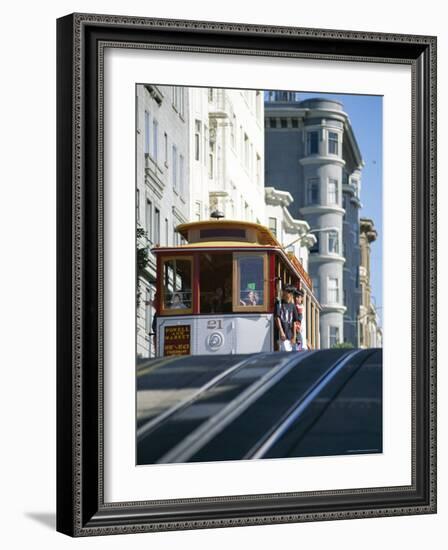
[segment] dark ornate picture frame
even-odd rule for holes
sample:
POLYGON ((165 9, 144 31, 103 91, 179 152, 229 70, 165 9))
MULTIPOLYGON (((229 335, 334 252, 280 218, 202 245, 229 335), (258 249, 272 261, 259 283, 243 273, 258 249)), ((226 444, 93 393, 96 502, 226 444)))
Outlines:
POLYGON ((58 317, 57 418, 57 530, 72 536, 82 536, 294 522, 435 513, 436 509, 436 37, 191 21, 185 21, 102 15, 74 14, 57 20, 57 144, 58 317), (155 48, 164 50, 349 61, 404 64, 412 66, 412 82, 412 329, 412 485, 297 493, 261 494, 153 501, 149 490, 147 501, 110 503, 104 501, 103 474, 103 123, 103 55, 106 47, 127 48, 155 48))

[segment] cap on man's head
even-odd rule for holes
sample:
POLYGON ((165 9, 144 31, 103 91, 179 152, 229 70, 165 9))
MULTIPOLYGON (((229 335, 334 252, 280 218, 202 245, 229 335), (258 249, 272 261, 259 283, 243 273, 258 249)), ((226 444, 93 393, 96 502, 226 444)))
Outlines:
POLYGON ((287 286, 283 287, 283 292, 285 292, 293 294, 295 290, 295 288, 290 285, 285 285, 287 286))

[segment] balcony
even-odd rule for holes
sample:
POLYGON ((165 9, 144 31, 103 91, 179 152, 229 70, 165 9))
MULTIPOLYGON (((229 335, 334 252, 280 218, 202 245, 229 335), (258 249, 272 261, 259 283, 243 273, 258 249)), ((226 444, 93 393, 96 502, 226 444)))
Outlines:
POLYGON ((231 110, 231 105, 227 97, 226 91, 221 89, 214 89, 214 96, 212 104, 212 107, 209 112, 209 117, 216 119, 224 119, 229 118, 231 110))

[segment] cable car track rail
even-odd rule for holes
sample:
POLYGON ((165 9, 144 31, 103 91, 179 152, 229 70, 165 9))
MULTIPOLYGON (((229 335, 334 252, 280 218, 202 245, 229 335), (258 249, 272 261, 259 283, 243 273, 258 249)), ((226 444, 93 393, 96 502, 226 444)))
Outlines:
POLYGON ((251 385, 234 399, 227 404, 218 414, 212 416, 156 462, 161 463, 179 463, 186 462, 200 449, 214 437, 219 434, 222 430, 239 416, 265 393, 281 380, 291 369, 297 366, 305 359, 316 353, 314 350, 310 352, 288 357, 276 368, 271 369, 261 378, 251 385))
POLYGON ((147 436, 150 432, 160 425, 166 420, 178 412, 187 407, 212 388, 216 386, 228 377, 249 364, 255 359, 251 356, 235 364, 211 379, 211 380, 194 392, 187 398, 183 400, 149 421, 146 422, 138 428, 136 434, 138 439, 140 440, 147 436))
MULTIPOLYGON (((244 459, 256 459, 265 458, 272 449, 278 444, 281 439, 301 418, 314 401, 338 375, 345 368, 358 356, 366 354, 364 350, 355 350, 339 360, 330 371, 324 374, 310 389, 308 393, 300 398, 296 402, 276 426, 272 429, 270 434, 262 440, 244 456, 244 459)), ((368 354, 357 367, 355 373, 368 358, 368 354)), ((349 375, 353 376, 354 372, 349 375)))

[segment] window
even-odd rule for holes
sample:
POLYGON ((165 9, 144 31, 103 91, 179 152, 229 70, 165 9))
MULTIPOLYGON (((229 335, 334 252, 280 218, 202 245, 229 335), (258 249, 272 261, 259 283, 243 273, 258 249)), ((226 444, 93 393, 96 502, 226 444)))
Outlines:
POLYGON ((328 252, 331 254, 338 254, 339 252, 339 245, 338 232, 336 231, 329 231, 328 234, 328 252))
POLYGON ((152 216, 152 202, 148 199, 147 198, 146 204, 145 215, 145 219, 146 229, 149 241, 152 243, 153 241, 152 237, 153 237, 152 216))
POLYGON ((350 185, 353 186, 354 190, 357 197, 359 196, 359 184, 358 180, 354 178, 350 178, 350 185))
POLYGON ((200 201, 196 201, 195 204, 195 219, 199 221, 200 219, 201 221, 201 203, 200 201))
POLYGON ((328 150, 329 154, 333 154, 338 155, 338 133, 334 132, 329 132, 328 137, 328 150))
POLYGON ((319 198, 319 192, 320 180, 316 178, 317 179, 312 179, 308 180, 307 191, 307 204, 311 205, 318 204, 320 199, 319 198))
POLYGON ((257 119, 260 119, 261 115, 261 108, 262 96, 260 91, 256 91, 255 104, 256 102, 256 115, 257 119))
POLYGON ((257 152, 256 157, 256 181, 258 185, 261 185, 262 181, 261 176, 262 172, 260 171, 262 170, 261 163, 261 157, 260 157, 257 152))
POLYGON ((298 119, 296 118, 292 118, 292 128, 298 128, 298 119))
POLYGON ((138 188, 136 191, 136 220, 139 221, 140 219, 140 191, 138 188))
POLYGON ((206 153, 207 151, 208 132, 208 127, 204 125, 204 143, 203 156, 203 160, 204 166, 205 166, 207 162, 207 158, 208 158, 206 153))
POLYGON ((169 246, 169 225, 168 218, 165 218, 165 245, 168 246, 169 246))
POLYGON ((314 154, 318 154, 318 144, 319 146, 318 132, 316 131, 311 131, 307 133, 307 146, 308 154, 310 155, 314 154))
POLYGON ((234 296, 234 307, 237 311, 247 307, 264 307, 265 301, 264 281, 265 279, 265 255, 249 254, 235 254, 235 271, 234 269, 235 279, 234 286, 236 289, 234 296))
POLYGON ((158 122, 155 118, 153 121, 153 158, 157 163, 158 155, 158 122))
POLYGON ((320 300, 319 296, 320 292, 319 285, 319 279, 317 278, 312 278, 313 293, 317 300, 320 300))
POLYGON ((168 137, 166 131, 164 134, 164 162, 167 167, 168 165, 168 137))
POLYGON ((222 146, 218 145, 217 152, 216 160, 216 164, 215 177, 218 182, 220 182, 222 175, 219 169, 222 165, 222 156, 221 147, 222 146))
POLYGON ((209 88, 208 91, 208 98, 209 102, 213 102, 214 96, 214 92, 213 88, 209 88))
POLYGON ((277 126, 277 120, 274 118, 270 118, 270 128, 276 128, 277 126))
POLYGON ((232 254, 218 254, 208 253, 199 255, 199 281, 200 293, 199 300, 201 313, 232 313, 232 254))
POLYGON ((338 304, 339 302, 339 282, 337 278, 331 278, 331 276, 328 280, 327 298, 329 304, 338 304))
POLYGON ((177 168, 178 170, 177 163, 177 148, 174 144, 172 147, 172 175, 173 187, 177 192, 178 186, 178 179, 177 168))
POLYGON ((277 236, 277 219, 274 217, 269 217, 268 224, 269 229, 274 236, 277 236))
POLYGON ((179 88, 180 94, 180 101, 179 108, 180 114, 183 118, 185 110, 185 92, 183 87, 181 87, 179 88))
POLYGON ((145 111, 144 118, 145 129, 144 140, 144 152, 145 154, 149 154, 150 148, 150 115, 148 111, 145 111))
POLYGON ((160 210, 156 208, 155 207, 154 214, 154 242, 156 245, 160 245, 160 210))
POLYGON ((319 234, 315 233, 314 234, 316 241, 309 250, 310 254, 318 254, 320 249, 319 248, 319 234))
POLYGON ((330 326, 329 329, 329 346, 330 348, 336 345, 340 342, 339 329, 339 327, 334 326, 330 326))
POLYGON ((173 241, 173 246, 177 246, 179 243, 179 235, 176 230, 176 224, 174 221, 173 226, 173 236, 172 243, 173 241))
POLYGON ((249 160, 250 168, 250 172, 252 176, 254 173, 254 150, 252 142, 250 145, 250 162, 249 160))
POLYGON ((236 117, 234 113, 232 116, 232 122, 230 127, 231 139, 231 145, 234 150, 236 146, 235 128, 236 130, 236 117))
POLYGON ((182 198, 184 198, 185 192, 185 176, 184 161, 184 157, 180 154, 179 161, 179 184, 180 194, 182 198))
POLYGON ((184 87, 175 86, 173 87, 172 88, 172 101, 173 107, 182 117, 184 114, 184 87))
POLYGON ((201 136, 201 123, 198 119, 195 122, 195 145, 194 143, 195 151, 195 159, 196 161, 200 161, 201 136))
POLYGON ((145 290, 145 303, 144 301, 145 307, 145 333, 147 334, 151 333, 152 329, 152 316, 151 297, 151 293, 150 288, 146 287, 145 290))
POLYGON ((163 273, 163 305, 164 309, 173 311, 173 313, 180 312, 188 312, 192 307, 192 259, 174 258, 163 260, 162 275, 163 273))
POLYGON ((280 121, 281 128, 287 128, 287 119, 285 118, 281 118, 280 121))
POLYGON ((244 134, 244 164, 246 168, 249 168, 249 139, 247 135, 248 134, 244 134))
POLYGON ((223 227, 211 229, 199 229, 199 238, 202 240, 246 240, 246 230, 242 229, 223 227))
POLYGON ((328 204, 338 204, 338 181, 335 179, 330 179, 328 183, 328 204))
POLYGON ((208 169, 209 179, 213 179, 214 173, 214 156, 212 152, 210 152, 209 155, 209 165, 208 169))

